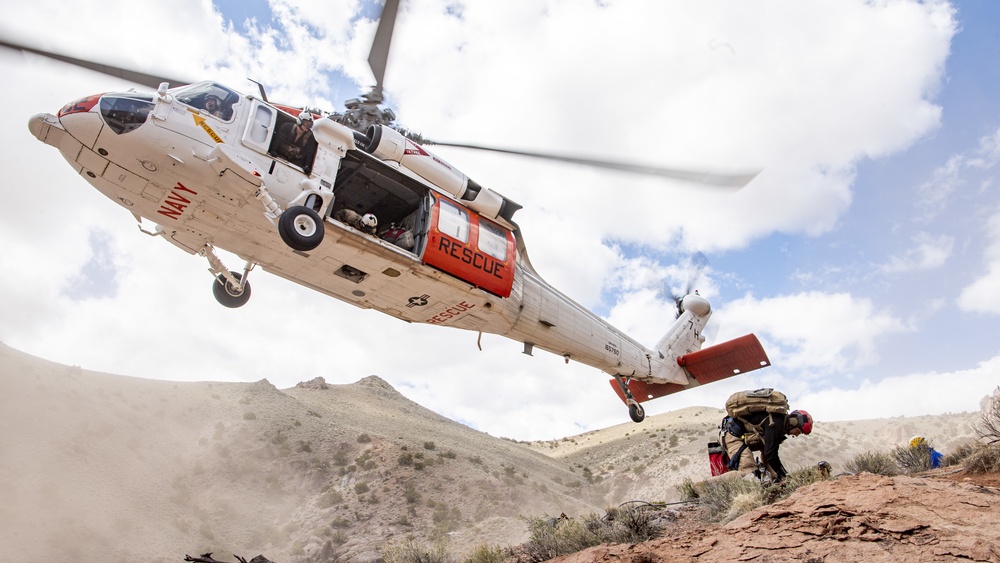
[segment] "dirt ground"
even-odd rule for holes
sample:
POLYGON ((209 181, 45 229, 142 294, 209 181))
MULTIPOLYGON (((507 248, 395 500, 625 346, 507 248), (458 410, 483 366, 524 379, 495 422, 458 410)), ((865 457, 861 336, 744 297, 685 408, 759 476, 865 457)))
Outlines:
POLYGON ((1000 474, 970 475, 960 471, 940 470, 928 475, 887 477, 869 474, 849 475, 803 487, 785 500, 752 511, 723 526, 708 525, 698 521, 696 508, 678 509, 676 521, 666 527, 662 537, 637 545, 604 545, 552 560, 562 563, 612 562, 647 563, 695 561, 702 562, 858 561, 875 562, 916 561, 979 561, 1000 563, 1000 474))

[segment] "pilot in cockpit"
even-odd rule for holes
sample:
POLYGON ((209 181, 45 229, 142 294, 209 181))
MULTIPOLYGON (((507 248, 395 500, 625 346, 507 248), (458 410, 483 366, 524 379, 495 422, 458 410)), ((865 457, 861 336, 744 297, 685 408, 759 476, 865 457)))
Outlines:
POLYGON ((219 97, 213 94, 209 94, 205 99, 205 110, 212 115, 221 119, 225 119, 225 113, 222 106, 222 103, 219 97))

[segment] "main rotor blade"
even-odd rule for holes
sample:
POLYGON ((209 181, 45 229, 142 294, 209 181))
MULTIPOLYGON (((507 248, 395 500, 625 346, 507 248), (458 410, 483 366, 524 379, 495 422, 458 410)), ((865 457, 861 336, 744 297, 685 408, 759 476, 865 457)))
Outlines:
POLYGON ((387 60, 398 8, 399 0, 386 0, 379 22, 368 59, 369 65, 376 79, 376 84, 373 91, 381 99, 383 80, 387 65, 387 60))
POLYGON ((37 49, 23 45, 8 42, 0 39, 0 46, 23 51, 60 61, 132 82, 155 89, 163 82, 168 82, 172 87, 189 84, 190 82, 145 73, 119 67, 71 57, 48 51, 37 49))
POLYGON ((760 171, 732 174, 703 171, 675 169, 596 159, 537 152, 532 152, 467 144, 440 142, 424 139, 424 144, 455 147, 494 152, 535 158, 628 172, 665 178, 675 179, 714 186, 734 188, 742 188, 755 178, 760 171))

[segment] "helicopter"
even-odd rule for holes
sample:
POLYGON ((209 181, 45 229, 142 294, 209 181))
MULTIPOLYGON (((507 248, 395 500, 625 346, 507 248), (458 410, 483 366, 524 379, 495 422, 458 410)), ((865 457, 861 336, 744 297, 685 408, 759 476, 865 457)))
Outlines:
MULTIPOLYGON (((134 216, 143 232, 208 261, 214 298, 226 308, 243 307, 251 297, 250 273, 258 268, 358 307, 377 310, 398 319, 500 335, 522 343, 528 356, 537 348, 609 373, 610 383, 636 423, 644 420, 644 401, 770 365, 765 352, 753 334, 703 349, 705 325, 713 312, 707 300, 690 290, 677 297, 677 314, 667 332, 652 348, 642 345, 548 284, 530 263, 524 234, 514 220, 520 204, 478 183, 426 148, 438 144, 396 127, 393 110, 382 108, 382 85, 398 1, 385 3, 368 61, 377 82, 371 92, 345 103, 346 112, 330 114, 271 102, 260 84, 258 92, 247 94, 214 81, 189 83, 117 68, 8 43, 3 45, 111 74, 151 88, 153 92, 109 92, 73 100, 54 114, 37 114, 29 120, 29 129, 38 140, 56 148, 88 183, 134 216), (310 128, 303 150, 290 153, 283 131, 310 128), (217 250, 225 250, 245 261, 240 270, 223 263, 217 250)), ((719 175, 478 146, 454 145, 720 185, 743 185, 752 175, 719 175)))

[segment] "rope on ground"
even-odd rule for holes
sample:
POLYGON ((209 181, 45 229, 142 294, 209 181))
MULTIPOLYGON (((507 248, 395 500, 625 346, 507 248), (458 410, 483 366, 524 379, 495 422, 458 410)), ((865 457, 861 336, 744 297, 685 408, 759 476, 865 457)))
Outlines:
POLYGON ((655 508, 661 508, 674 505, 694 503, 699 503, 700 499, 694 499, 690 500, 680 501, 670 503, 660 502, 653 502, 638 500, 626 501, 620 504, 619 508, 623 507, 628 504, 639 504, 655 508))

